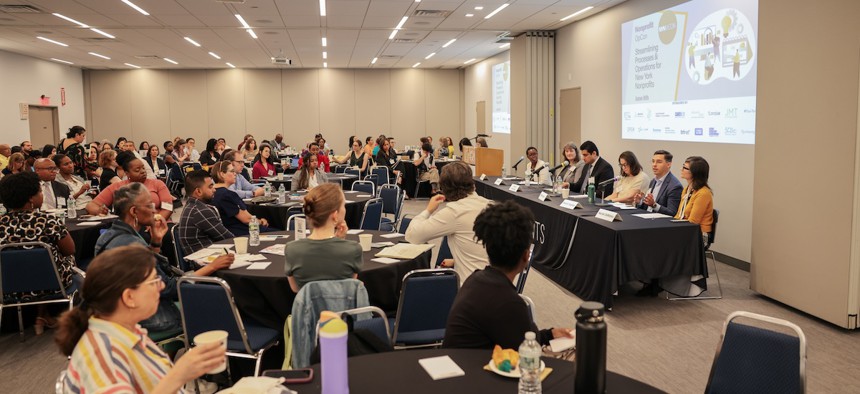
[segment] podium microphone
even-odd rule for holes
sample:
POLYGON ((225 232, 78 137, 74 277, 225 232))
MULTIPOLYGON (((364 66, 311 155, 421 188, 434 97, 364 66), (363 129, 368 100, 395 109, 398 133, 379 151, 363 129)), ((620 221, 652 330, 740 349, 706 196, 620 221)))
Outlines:
POLYGON ((564 162, 556 166, 549 170, 550 173, 555 174, 555 171, 565 166, 569 165, 569 163, 568 161, 564 161, 564 162))

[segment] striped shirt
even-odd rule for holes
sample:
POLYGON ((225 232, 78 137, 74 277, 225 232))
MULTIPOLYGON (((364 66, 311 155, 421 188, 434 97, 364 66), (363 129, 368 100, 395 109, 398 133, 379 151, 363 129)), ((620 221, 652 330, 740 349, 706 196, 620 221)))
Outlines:
POLYGON ((91 317, 88 329, 78 342, 71 357, 65 381, 65 393, 147 393, 152 391, 172 367, 172 363, 159 347, 147 335, 147 331, 137 324, 133 332, 113 322, 91 317))

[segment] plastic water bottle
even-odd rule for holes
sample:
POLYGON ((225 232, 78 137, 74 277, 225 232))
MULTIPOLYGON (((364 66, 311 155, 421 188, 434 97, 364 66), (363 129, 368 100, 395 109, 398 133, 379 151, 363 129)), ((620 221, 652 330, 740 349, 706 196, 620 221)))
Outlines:
POLYGON ((587 190, 588 202, 592 204, 595 202, 595 186, 594 181, 593 179, 589 179, 589 184, 588 182, 587 190))
POLYGON ((502 167, 501 174, 501 176, 503 179, 506 178, 506 168, 504 167, 502 167))
POLYGON ((575 393, 600 394, 605 393, 606 373, 606 359, 607 327, 604 321, 604 305, 597 302, 583 302, 575 313, 576 323, 576 360, 575 393))
POLYGON ((278 196, 278 204, 285 204, 286 202, 286 194, 283 183, 279 185, 277 192, 278 196))
POLYGON ((540 366, 541 348, 536 339, 536 334, 530 331, 525 333, 525 339, 518 349, 519 355, 519 366, 520 374, 518 394, 540 394, 542 390, 540 378, 540 366))
POLYGON ((249 223, 249 246, 260 246, 260 225, 258 219, 253 215, 249 223))
POLYGON ((70 195, 67 201, 67 217, 71 219, 77 218, 76 217, 76 202, 74 198, 70 195))
POLYGON ((267 180, 264 186, 264 188, 265 196, 267 197, 271 196, 272 188, 271 190, 271 185, 267 180))

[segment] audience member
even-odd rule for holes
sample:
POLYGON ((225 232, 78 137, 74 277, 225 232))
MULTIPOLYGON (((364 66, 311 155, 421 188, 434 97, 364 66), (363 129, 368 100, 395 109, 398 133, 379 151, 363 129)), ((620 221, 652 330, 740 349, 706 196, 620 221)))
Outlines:
POLYGON ((636 195, 647 190, 648 178, 645 174, 640 163, 633 152, 629 151, 623 151, 619 157, 619 162, 621 178, 613 186, 613 193, 605 197, 605 200, 619 202, 627 204, 632 204, 636 195))
MULTIPOLYGON (((274 176, 278 171, 275 162, 275 158, 269 145, 262 145, 258 153, 254 159, 254 162, 252 172, 252 179, 261 179, 274 176)), ((240 157, 244 157, 240 153, 240 157)))
POLYGON ((185 151, 189 156, 189 160, 193 162, 199 162, 201 154, 195 149, 195 143, 196 143, 194 138, 187 138, 186 142, 185 151))
POLYGON ((184 163, 188 161, 192 161, 191 158, 191 154, 188 150, 186 140, 180 138, 174 142, 174 155, 176 156, 176 160, 179 164, 184 163))
POLYGON ((285 149, 288 145, 283 142, 283 138, 282 134, 278 133, 274 138, 274 140, 269 142, 271 143, 270 144, 275 151, 278 152, 285 149))
POLYGON ((350 153, 337 163, 346 164, 351 168, 355 168, 359 170, 361 174, 365 174, 367 170, 368 164, 370 161, 369 157, 362 149, 362 144, 359 138, 351 137, 351 149, 350 153))
POLYGON ((34 163, 34 169, 39 178, 43 195, 43 200, 42 207, 47 210, 56 209, 67 209, 67 201, 71 193, 68 186, 62 183, 56 181, 56 176, 58 172, 58 168, 52 160, 41 158, 34 163))
POLYGON ((489 260, 489 266, 474 273, 465 280, 457 295, 448 317, 443 344, 444 348, 466 348, 491 349, 496 345, 506 348, 517 349, 527 331, 535 332, 540 345, 548 345, 552 338, 572 337, 572 330, 568 328, 552 328, 538 331, 528 306, 520 296, 512 282, 523 270, 529 262, 531 245, 533 241, 534 219, 531 211, 509 200, 504 202, 491 205, 476 217, 473 229, 477 240, 484 244, 489 260))
POLYGON ((75 174, 83 178, 87 178, 86 170, 87 166, 87 153, 82 143, 85 141, 86 131, 82 126, 72 126, 67 133, 67 138, 60 143, 60 148, 58 151, 68 156, 74 164, 75 170, 75 174))
POLYGON ((0 171, 4 171, 7 167, 9 163, 9 160, 12 154, 11 147, 7 144, 0 144, 0 171))
POLYGON ((400 170, 397 170, 398 161, 396 156, 390 148, 390 143, 386 138, 382 137, 376 142, 379 149, 375 156, 375 163, 379 166, 384 166, 388 168, 389 174, 392 174, 399 179, 400 170))
POLYGON ((252 138, 245 141, 243 148, 240 148, 244 155, 244 160, 251 161, 255 159, 259 151, 258 150, 256 140, 252 138))
POLYGON ((113 145, 107 140, 103 140, 100 147, 100 152, 108 150, 113 150, 113 145))
POLYGON ((51 144, 46 144, 42 149, 42 157, 45 158, 53 160, 54 155, 58 154, 57 153, 57 147, 51 144))
POLYGON ((146 157, 145 157, 144 161, 156 176, 158 178, 163 178, 166 176, 166 172, 167 168, 165 163, 161 157, 160 159, 160 154, 158 145, 153 144, 148 148, 146 157))
MULTIPOLYGON (((248 224, 253 216, 247 210, 247 206, 237 194, 229 190, 229 186, 235 183, 237 175, 231 162, 223 161, 217 163, 211 167, 210 171, 216 187, 212 203, 217 209, 223 225, 235 236, 245 236, 249 235, 248 224)), ((268 221, 264 218, 260 218, 260 232, 268 231, 268 221)))
POLYGON ((80 209, 86 206, 92 199, 90 192, 90 182, 86 181, 74 174, 74 166, 71 160, 68 156, 61 154, 56 154, 53 159, 54 163, 59 170, 59 175, 54 179, 58 182, 64 185, 69 189, 71 197, 75 199, 76 203, 76 209, 80 209))
POLYGON ((448 137, 440 137, 439 142, 440 140, 440 147, 438 150, 438 156, 444 158, 452 158, 454 153, 453 148, 450 143, 448 137))
POLYGON ((116 190, 123 186, 136 182, 142 183, 147 188, 150 193, 151 201, 154 203, 158 213, 165 219, 169 219, 172 214, 174 197, 170 193, 163 181, 155 179, 148 179, 146 176, 145 165, 143 161, 137 158, 130 152, 123 152, 117 156, 116 161, 123 169, 128 178, 127 180, 113 183, 99 193, 86 207, 89 214, 94 215, 107 213, 107 207, 111 206, 114 202, 113 197, 116 190))
POLYGON ((223 157, 224 161, 232 163, 234 169, 241 169, 236 178, 236 182, 228 188, 230 190, 238 194, 240 198, 244 199, 258 196, 262 196, 265 192, 263 188, 253 185, 248 181, 253 178, 248 175, 243 158, 237 151, 231 151, 224 154, 223 157))
MULTIPOLYGON (((320 147, 316 142, 311 142, 308 147, 308 152, 318 157, 318 167, 321 171, 330 172, 330 161, 327 155, 323 154, 320 147)), ((298 163, 300 168, 303 164, 301 157, 298 163)))
MULTIPOLYGON (((612 179, 614 176, 614 172, 612 166, 600 156, 597 146, 591 141, 586 141, 580 145, 580 151, 585 165, 582 176, 574 183, 570 184, 570 190, 574 192, 584 194, 587 192, 587 188, 590 178, 595 178, 595 188, 602 182, 612 179)), ((613 186, 611 182, 604 186, 602 191, 605 195, 609 195, 613 193, 613 186)), ((597 194, 601 195, 601 190, 597 190, 597 194)))
POLYGON ((671 168, 673 155, 667 151, 663 150, 657 150, 652 157, 652 170, 655 177, 649 184, 647 194, 641 193, 636 197, 641 203, 638 208, 646 209, 650 212, 656 212, 671 216, 676 214, 680 204, 683 187, 680 182, 671 172, 671 168))
POLYGON ((179 219, 178 240, 184 254, 190 254, 207 247, 216 242, 234 237, 223 225, 216 209, 208 204, 214 198, 215 186, 210 174, 202 170, 198 170, 188 174, 185 179, 185 188, 188 199, 179 219))
POLYGON ((431 185, 432 194, 434 195, 438 193, 439 185, 439 173, 434 161, 432 145, 428 142, 421 145, 421 150, 417 159, 412 162, 416 167, 418 172, 420 181, 428 181, 431 185))
POLYGON ((28 140, 24 140, 20 145, 20 146, 22 150, 21 151, 25 156, 25 157, 30 155, 33 151, 32 147, 32 143, 28 140))
POLYGON ((199 160, 203 166, 211 166, 220 160, 220 153, 216 152, 216 147, 218 143, 217 139, 211 138, 207 141, 205 152, 201 153, 199 160))
POLYGON ((291 183, 291 191, 304 190, 310 190, 320 185, 326 184, 328 181, 327 174, 320 170, 318 166, 319 164, 318 155, 315 155, 311 152, 305 152, 302 156, 301 163, 299 170, 295 173, 293 175, 291 183))
POLYGON ((471 141, 467 138, 462 138, 459 142, 459 149, 462 155, 463 151, 463 147, 466 146, 472 146, 472 145, 471 141))
POLYGON ((138 150, 141 154, 145 156, 149 150, 150 144, 147 142, 149 141, 145 141, 141 142, 138 148, 138 150))
POLYGON ((525 177, 531 181, 541 184, 550 185, 552 184, 552 178, 549 173, 549 165, 538 157, 538 150, 534 147, 529 147, 526 151, 526 157, 527 159, 525 171, 526 176, 525 177))
MULTIPOLYGON (((30 172, 23 172, 9 175, 0 180, 0 198, 8 211, 0 217, 0 245, 24 242, 42 242, 48 245, 58 274, 63 284, 67 289, 72 285, 75 245, 62 220, 58 217, 39 210, 42 205, 43 196, 38 176, 30 172)), ((48 309, 45 305, 39 305, 35 327, 37 336, 41 334, 45 327, 56 328, 56 320, 50 316, 48 309)), ((38 291, 27 293, 19 293, 5 292, 2 296, 11 299, 28 300, 49 295, 59 291, 38 291)))
POLYGON ((376 143, 372 136, 368 136, 367 138, 366 136, 365 142, 364 151, 367 156, 371 158, 375 158, 375 149, 376 143))
POLYGON ((26 157, 22 152, 18 152, 10 154, 9 161, 7 167, 2 170, 3 176, 27 171, 26 164, 26 157))
POLYGON ((99 158, 99 166, 102 170, 99 180, 99 190, 104 190, 112 184, 121 181, 121 177, 118 173, 118 171, 122 173, 124 177, 124 172, 120 169, 116 160, 117 156, 117 152, 113 150, 105 150, 100 153, 99 158))
POLYGON ((93 392, 154 393, 182 392, 183 385, 201 376, 224 361, 226 351, 217 343, 199 344, 191 349, 174 365, 161 348, 152 341, 138 323, 151 317, 163 301, 159 294, 166 286, 155 267, 155 256, 144 248, 135 246, 114 249, 95 258, 90 266, 81 291, 82 303, 62 316, 60 329, 55 340, 62 353, 70 358, 64 383, 66 392, 85 393, 93 392))
POLYGON ((357 242, 345 239, 348 229, 344 217, 346 212, 344 195, 338 184, 325 184, 311 190, 304 198, 303 209, 312 232, 307 238, 287 243, 284 250, 285 260, 285 271, 292 290, 297 293, 306 283, 314 281, 356 278, 362 266, 362 248, 357 242))

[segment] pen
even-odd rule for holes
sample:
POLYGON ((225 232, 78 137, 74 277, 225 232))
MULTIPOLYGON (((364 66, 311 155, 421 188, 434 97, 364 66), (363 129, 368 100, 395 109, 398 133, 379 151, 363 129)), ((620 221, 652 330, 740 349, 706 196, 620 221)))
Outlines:
POLYGON ((226 247, 224 248, 223 249, 225 253, 225 255, 229 255, 229 252, 226 247))

